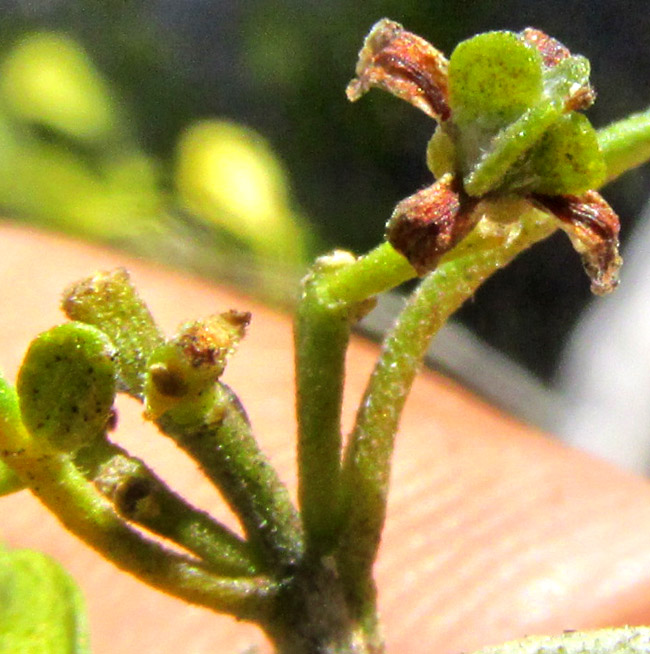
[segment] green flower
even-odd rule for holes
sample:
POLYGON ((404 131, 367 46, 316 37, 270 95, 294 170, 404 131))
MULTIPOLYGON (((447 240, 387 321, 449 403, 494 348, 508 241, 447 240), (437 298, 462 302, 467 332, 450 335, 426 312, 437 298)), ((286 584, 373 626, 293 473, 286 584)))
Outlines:
POLYGON ((589 62, 582 56, 572 55, 564 45, 540 31, 529 28, 520 33, 500 31, 481 34, 458 44, 449 61, 427 41, 403 29, 399 24, 384 18, 372 28, 360 53, 355 75, 347 90, 348 99, 355 101, 374 85, 404 99, 439 122, 427 150, 427 163, 438 181, 399 203, 387 225, 387 239, 422 275, 435 268, 441 256, 463 239, 485 214, 485 203, 504 220, 498 205, 512 206, 513 200, 525 202, 555 217, 581 256, 595 293, 604 294, 616 288, 621 259, 618 253, 619 217, 595 190, 604 182, 607 171, 595 131, 586 117, 578 112, 592 105, 595 95, 589 84, 589 62))

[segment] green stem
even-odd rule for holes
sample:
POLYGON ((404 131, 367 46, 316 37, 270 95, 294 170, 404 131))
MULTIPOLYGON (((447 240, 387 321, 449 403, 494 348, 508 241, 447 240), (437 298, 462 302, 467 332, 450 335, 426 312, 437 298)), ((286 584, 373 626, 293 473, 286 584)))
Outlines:
POLYGON ((271 598, 277 591, 269 578, 224 578, 211 574, 200 562, 176 553, 145 537, 127 525, 117 514, 112 506, 83 476, 68 455, 45 449, 31 437, 22 424, 15 391, 2 379, 0 385, 0 432, 1 452, 4 459, 30 487, 32 491, 58 518, 64 526, 120 568, 161 590, 190 602, 233 615, 240 619, 265 621, 271 598))
POLYGON ((560 635, 550 636, 529 636, 520 640, 508 642, 497 646, 484 647, 473 654, 541 654, 583 654, 587 652, 591 654, 647 654, 650 648, 650 628, 642 626, 640 627, 621 627, 595 630, 591 631, 567 631, 560 635))
POLYGON ((415 277, 416 272, 403 255, 399 254, 389 243, 384 242, 368 253, 350 264, 336 269, 323 275, 319 284, 319 294, 323 304, 335 305, 340 303, 350 305, 362 302, 367 299, 384 291, 389 290, 415 277))
POLYGON ((298 306, 295 324, 296 379, 297 389, 296 394, 298 429, 298 452, 299 488, 298 493, 308 556, 318 557, 330 550, 334 543, 333 537, 338 529, 340 501, 341 445, 342 441, 340 422, 346 352, 350 333, 350 321, 346 306, 333 306, 320 302, 316 271, 305 280, 301 299, 298 306))
POLYGON ((256 442, 246 415, 233 392, 225 385, 218 383, 215 390, 216 405, 213 417, 197 425, 178 424, 169 412, 158 419, 157 424, 164 433, 172 437, 178 445, 197 461, 205 474, 217 487, 241 522, 248 541, 257 551, 259 560, 281 570, 294 565, 302 554, 302 537, 299 519, 286 488, 256 442))
POLYGON ((224 576, 252 575, 258 571, 251 548, 239 537, 205 512, 198 510, 173 491, 141 460, 132 456, 122 448, 108 441, 100 441, 91 447, 83 448, 75 459, 75 464, 103 495, 107 497, 122 517, 174 542, 200 558, 216 574, 224 576))
POLYGON ((607 167, 607 174, 606 183, 610 182, 621 174, 650 160, 650 109, 643 111, 616 122, 598 131, 598 139, 607 167))
POLYGON ((500 228, 487 238, 478 228, 454 251, 449 254, 437 269, 425 278, 404 309, 398 321, 384 341, 382 352, 369 382, 346 453, 344 472, 344 498, 347 521, 343 528, 338 552, 339 570, 353 606, 362 620, 374 614, 374 591, 371 579, 371 570, 376 554, 385 517, 390 468, 394 442, 403 406, 431 338, 461 304, 472 295, 484 280, 529 246, 551 234, 558 225, 546 215, 532 209, 508 229, 500 228))
POLYGON ((330 551, 335 544, 340 524, 341 428, 341 410, 345 369, 345 358, 352 322, 366 309, 368 298, 413 277, 415 273, 409 263, 388 244, 383 244, 358 260, 345 253, 336 252, 317 261, 312 271, 304 280, 295 325, 297 392, 299 496, 308 554, 316 558, 330 551))

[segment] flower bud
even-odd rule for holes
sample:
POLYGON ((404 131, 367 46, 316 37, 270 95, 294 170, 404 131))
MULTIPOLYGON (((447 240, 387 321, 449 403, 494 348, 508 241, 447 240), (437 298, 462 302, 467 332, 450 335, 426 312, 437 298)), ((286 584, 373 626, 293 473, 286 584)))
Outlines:
POLYGON ((213 392, 215 383, 223 373, 227 359, 233 352, 244 334, 251 317, 247 312, 229 311, 203 320, 184 324, 175 336, 154 350, 148 362, 145 389, 146 415, 154 420, 173 408, 177 421, 184 422, 199 419, 213 408, 213 392))

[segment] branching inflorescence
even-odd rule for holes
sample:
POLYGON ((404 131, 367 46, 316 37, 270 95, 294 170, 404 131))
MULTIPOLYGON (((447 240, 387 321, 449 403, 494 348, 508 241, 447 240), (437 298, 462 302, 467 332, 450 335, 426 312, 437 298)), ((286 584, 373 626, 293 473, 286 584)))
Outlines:
POLYGON ((582 258, 594 292, 602 294, 615 288, 621 259, 618 253, 619 219, 595 188, 650 156, 650 113, 636 115, 598 134, 580 112, 594 101, 587 60, 538 30, 484 33, 460 44, 448 60, 430 44, 386 18, 375 25, 365 41, 347 96, 354 101, 375 85, 415 105, 439 123, 427 149, 427 162, 437 181, 398 204, 386 227, 386 241, 361 258, 339 251, 319 259, 303 281, 295 325, 298 438, 298 508, 258 446, 250 422, 234 391, 220 381, 226 362, 244 334, 251 315, 234 310, 183 326, 169 339, 162 334, 124 271, 97 274, 70 287, 62 304, 70 321, 39 336, 30 346, 14 388, 3 380, 0 387, 0 488, 7 493, 27 485, 67 527, 116 564, 154 586, 190 601, 261 624, 282 653, 382 653, 372 572, 384 522, 393 446, 403 405, 431 337, 484 280, 533 243, 564 229, 582 258), (192 457, 241 520, 243 538, 178 496, 145 464, 109 439, 115 420, 113 405, 116 392, 125 392, 143 403, 145 416, 192 457), (346 353, 352 324, 372 308, 374 296, 417 276, 424 277, 386 337, 349 437, 343 438, 340 421, 346 353), (171 550, 157 536, 181 547, 171 550))

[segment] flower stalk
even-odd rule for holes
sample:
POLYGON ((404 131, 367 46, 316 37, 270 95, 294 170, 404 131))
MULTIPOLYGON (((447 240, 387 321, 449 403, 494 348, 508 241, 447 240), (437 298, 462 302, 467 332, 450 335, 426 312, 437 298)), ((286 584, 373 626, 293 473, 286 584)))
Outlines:
POLYGON ((121 517, 179 545, 202 560, 214 573, 224 576, 240 576, 253 575, 259 572, 259 563, 252 548, 238 536, 208 514, 195 508, 179 495, 170 489, 164 481, 142 461, 119 446, 107 440, 92 448, 86 448, 77 454, 74 460, 75 465, 103 496, 107 498, 121 517))
POLYGON ((64 526, 121 569, 133 574, 152 586, 193 603, 231 614, 241 619, 256 620, 262 619, 268 606, 268 596, 276 592, 272 581, 264 577, 225 578, 213 575, 200 561, 176 553, 145 537, 128 525, 116 512, 110 503, 84 477, 72 461, 70 456, 53 450, 36 441, 25 428, 21 420, 17 394, 3 379, 0 383, 0 435, 3 445, 3 457, 33 492, 58 518, 64 526))
POLYGON ((281 654, 382 654, 383 648, 372 572, 385 519, 393 451, 403 407, 431 339, 450 316, 491 276, 524 250, 561 228, 580 255, 595 294, 611 292, 618 284, 618 216, 597 191, 603 183, 650 158, 650 111, 643 112, 596 132, 581 111, 594 101, 587 60, 538 30, 487 33, 460 43, 449 59, 423 39, 386 18, 375 25, 365 41, 347 97, 354 101, 376 86, 412 104, 439 123, 427 148, 427 162, 435 178, 431 184, 398 203, 386 226, 386 240, 361 258, 339 251, 318 259, 303 282, 294 324, 298 438, 299 511, 258 444, 245 411, 234 392, 220 380, 227 363, 245 332, 251 314, 232 310, 181 326, 176 334, 166 339, 123 270, 95 275, 68 288, 62 305, 71 322, 43 333, 31 345, 20 372, 16 390, 0 379, 0 495, 27 485, 66 526, 118 566, 172 595, 262 625, 281 654), (177 495, 143 462, 112 442, 115 392, 126 392, 143 403, 144 415, 191 456, 240 519, 242 538, 177 495), (343 437, 341 423, 346 357, 352 325, 373 307, 375 296, 416 277, 422 278, 384 342, 348 438, 343 437), (172 550, 155 537, 171 540, 186 553, 172 550))
POLYGON ((516 223, 505 229, 492 224, 492 247, 486 248, 483 236, 476 232, 465 243, 456 257, 453 250, 434 272, 428 275, 411 297, 384 340, 381 353, 367 386, 345 454, 344 483, 345 520, 337 553, 339 568, 352 604, 360 616, 373 615, 375 610, 372 566, 376 557, 386 512, 392 455, 403 407, 431 339, 463 302, 473 295, 482 282, 524 250, 553 233, 557 226, 542 212, 531 210, 516 223))
POLYGON ((650 109, 643 111, 616 122, 598 131, 598 140, 607 168, 607 174, 605 183, 612 181, 625 172, 645 163, 650 159, 650 109))

